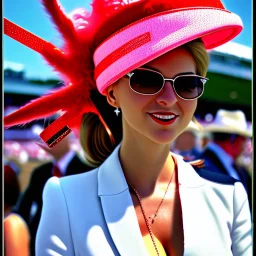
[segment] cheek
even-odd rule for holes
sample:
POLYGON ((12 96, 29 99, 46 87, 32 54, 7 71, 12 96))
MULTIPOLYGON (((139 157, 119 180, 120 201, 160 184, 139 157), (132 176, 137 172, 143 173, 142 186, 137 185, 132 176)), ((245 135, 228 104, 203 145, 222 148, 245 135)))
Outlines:
POLYGON ((194 113, 196 109, 197 105, 197 100, 186 100, 188 101, 183 101, 184 105, 183 103, 183 109, 185 109, 185 112, 190 113, 194 113))
POLYGON ((147 122, 147 116, 146 111, 148 106, 154 98, 151 96, 144 96, 133 92, 129 87, 128 90, 122 90, 122 94, 120 96, 120 106, 122 113, 122 118, 126 121, 122 124, 129 129, 125 129, 126 131, 131 129, 135 130, 141 133, 143 132, 145 127, 145 123, 147 122), (125 125, 127 124, 128 126, 125 125))
POLYGON ((132 116, 130 117, 134 117, 143 112, 145 108, 149 103, 152 97, 150 96, 143 96, 134 92, 130 89, 128 85, 121 89, 119 95, 120 102, 120 106, 125 117, 132 116))
POLYGON ((182 100, 177 103, 182 113, 184 120, 188 121, 189 119, 189 122, 192 118, 196 109, 197 105, 197 100, 193 100, 189 101, 182 100))
POLYGON ((189 101, 181 100, 180 102, 180 99, 177 103, 178 106, 180 111, 181 116, 179 125, 179 129, 178 134, 185 130, 186 126, 187 127, 193 116, 197 106, 197 100, 193 100, 189 101))

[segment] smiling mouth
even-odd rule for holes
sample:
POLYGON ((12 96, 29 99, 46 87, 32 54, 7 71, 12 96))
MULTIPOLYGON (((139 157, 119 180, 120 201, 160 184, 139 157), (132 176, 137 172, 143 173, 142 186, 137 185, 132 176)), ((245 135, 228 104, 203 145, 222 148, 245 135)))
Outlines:
POLYGON ((173 114, 156 114, 148 113, 151 118, 156 122, 163 125, 167 125, 171 124, 176 120, 178 116, 173 114))

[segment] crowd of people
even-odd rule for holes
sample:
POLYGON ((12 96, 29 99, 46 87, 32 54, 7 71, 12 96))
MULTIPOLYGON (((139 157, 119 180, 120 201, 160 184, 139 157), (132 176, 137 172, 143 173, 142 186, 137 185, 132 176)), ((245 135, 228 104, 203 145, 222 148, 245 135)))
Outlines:
MULTIPOLYGON (((38 144, 51 156, 52 160, 42 164, 39 164, 31 173, 27 188, 21 193, 20 188, 19 173, 15 172, 14 169, 17 165, 12 161, 6 161, 4 165, 5 174, 4 177, 4 186, 5 220, 4 224, 5 230, 5 256, 21 255, 19 256, 35 255, 35 240, 42 209, 42 196, 44 186, 48 179, 53 176, 60 177, 86 172, 94 168, 82 158, 79 153, 73 150, 70 145, 70 136, 68 136, 51 149, 42 144, 38 144)), ((56 118, 55 115, 52 119, 56 118)))
MULTIPOLYGON (((8 127, 46 117, 59 111, 64 113, 43 129, 40 136, 47 146, 41 146, 53 156, 51 162, 42 165, 33 170, 27 189, 20 194, 15 172, 11 171, 13 182, 5 183, 5 233, 4 240, 6 256, 10 250, 17 250, 14 241, 25 248, 8 255, 61 255, 65 256, 86 255, 157 255, 198 256, 213 255, 252 256, 252 225, 251 176, 248 166, 241 166, 241 159, 247 140, 251 140, 252 132, 242 111, 219 109, 212 123, 202 124, 194 117, 199 97, 203 94, 209 62, 208 50, 219 46, 231 40, 241 32, 243 25, 239 16, 226 10, 221 1, 169 1, 165 0, 107 1, 93 0, 91 14, 81 8, 67 16, 56 1, 41 1, 62 36, 63 45, 60 49, 10 22, 6 21, 8 28, 5 33, 41 54, 65 81, 61 87, 29 103, 4 118, 4 125, 8 127), (86 162, 81 160, 69 147, 69 132, 76 131, 85 155, 86 162), (15 231, 10 227, 12 222, 19 222, 15 231)), ((6 164, 5 170, 12 168, 6 164)))
POLYGON ((220 109, 216 114, 215 119, 209 123, 204 122, 201 124, 195 120, 190 122, 188 126, 173 142, 171 149, 173 152, 183 156, 185 160, 190 161, 202 159, 204 163, 204 168, 217 173, 228 175, 242 182, 247 192, 250 206, 250 210, 252 206, 252 147, 248 147, 248 144, 252 145, 252 128, 246 118, 244 113, 240 110, 230 110, 220 109), (250 163, 248 160, 248 155, 250 155, 250 163), (206 137, 207 142, 204 141, 206 137))

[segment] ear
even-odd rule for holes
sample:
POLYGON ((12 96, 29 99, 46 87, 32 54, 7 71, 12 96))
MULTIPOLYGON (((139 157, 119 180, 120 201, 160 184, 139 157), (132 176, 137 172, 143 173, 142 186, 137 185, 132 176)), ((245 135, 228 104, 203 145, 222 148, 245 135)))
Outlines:
POLYGON ((109 104, 115 108, 119 108, 117 93, 116 84, 113 84, 109 86, 107 90, 107 94, 106 97, 109 104))

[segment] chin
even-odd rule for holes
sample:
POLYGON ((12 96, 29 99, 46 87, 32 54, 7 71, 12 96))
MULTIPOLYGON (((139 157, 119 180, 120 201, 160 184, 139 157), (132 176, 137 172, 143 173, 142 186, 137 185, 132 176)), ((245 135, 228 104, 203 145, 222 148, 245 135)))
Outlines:
POLYGON ((167 131, 162 131, 154 132, 156 133, 152 134, 151 139, 152 140, 157 143, 160 144, 168 144, 172 142, 178 135, 173 132, 169 131, 165 130, 167 131))

